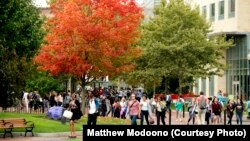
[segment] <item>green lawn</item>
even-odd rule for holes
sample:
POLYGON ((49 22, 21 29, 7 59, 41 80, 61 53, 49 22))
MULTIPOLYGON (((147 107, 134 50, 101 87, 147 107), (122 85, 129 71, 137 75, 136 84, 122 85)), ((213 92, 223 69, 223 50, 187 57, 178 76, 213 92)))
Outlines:
POLYGON ((63 141, 82 141, 82 139, 78 139, 80 138, 76 139, 67 139, 63 141))
MULTIPOLYGON (((46 117, 45 114, 34 114, 18 113, 14 113, 2 112, 4 113, 0 113, 0 119, 7 118, 20 118, 20 117, 24 118, 28 121, 33 121, 35 124, 34 133, 47 133, 64 132, 68 132, 69 130, 69 123, 63 124, 59 121, 53 120, 46 117)), ((109 117, 98 117, 97 124, 108 125, 122 125, 131 123, 129 121, 129 120, 118 119, 109 117)), ((87 117, 85 116, 83 116, 75 125, 77 131, 81 131, 82 125, 86 124, 87 122, 87 117)), ((12 131, 24 131, 24 129, 15 129, 12 131)), ((1 133, 4 131, 0 130, 0 134, 1 133)))

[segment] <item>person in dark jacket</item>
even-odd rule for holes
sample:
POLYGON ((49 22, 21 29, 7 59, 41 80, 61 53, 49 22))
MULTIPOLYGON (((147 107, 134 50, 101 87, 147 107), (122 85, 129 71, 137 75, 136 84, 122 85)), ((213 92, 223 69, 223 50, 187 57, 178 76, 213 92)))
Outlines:
POLYGON ((72 138, 76 138, 76 134, 75 130, 76 131, 74 126, 74 122, 75 120, 79 120, 83 114, 82 113, 80 109, 80 104, 78 100, 76 98, 76 94, 73 93, 72 96, 71 100, 69 104, 69 108, 73 114, 70 120, 70 133, 71 133, 69 137, 72 138))

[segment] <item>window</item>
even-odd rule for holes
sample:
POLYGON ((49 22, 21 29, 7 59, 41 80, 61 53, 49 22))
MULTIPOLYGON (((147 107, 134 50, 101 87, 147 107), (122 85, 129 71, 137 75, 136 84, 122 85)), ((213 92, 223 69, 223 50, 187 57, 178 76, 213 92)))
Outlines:
POLYGON ((219 1, 219 13, 218 11, 219 15, 219 20, 224 19, 224 0, 223 1, 219 1))
POLYGON ((228 10, 229 8, 229 13, 228 17, 230 18, 231 17, 235 17, 235 0, 229 0, 229 6, 228 10))
MULTIPOLYGON (((161 0, 154 0, 154 6, 159 6, 161 4, 161 0)), ((149 0, 149 2, 150 2, 150 1, 149 0)))
POLYGON ((196 80, 195 84, 196 82, 195 90, 195 94, 197 94, 198 96, 199 92, 199 79, 196 79, 196 80))
POLYGON ((206 78, 203 78, 202 81, 202 90, 204 93, 205 95, 206 89, 206 78))
POLYGON ((215 3, 211 4, 210 5, 210 21, 214 21, 215 19, 215 3))
POLYGON ((214 77, 216 76, 212 75, 214 76, 210 76, 209 81, 209 92, 210 94, 208 95, 213 96, 214 96, 214 86, 215 78, 214 77))
POLYGON ((206 20, 207 15, 207 11, 206 6, 203 6, 202 9, 202 15, 206 20))

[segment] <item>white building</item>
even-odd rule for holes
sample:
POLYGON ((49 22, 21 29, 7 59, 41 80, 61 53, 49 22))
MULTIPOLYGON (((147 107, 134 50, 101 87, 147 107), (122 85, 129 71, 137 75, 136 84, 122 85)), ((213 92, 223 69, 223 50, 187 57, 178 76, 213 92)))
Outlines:
POLYGON ((247 57, 250 51, 250 13, 250 0, 192 0, 192 2, 198 5, 201 13, 206 19, 212 23, 212 31, 211 35, 218 33, 225 33, 228 38, 234 38, 235 43, 233 47, 229 49, 225 52, 225 60, 223 60, 229 67, 224 73, 223 77, 216 76, 212 76, 206 79, 199 79, 195 82, 197 87, 194 87, 194 92, 198 93, 203 90, 207 96, 211 96, 216 95, 219 90, 235 98, 237 95, 242 96, 243 99, 249 99, 250 93, 250 62, 247 57))
MULTIPOLYGON (((225 53, 225 59, 221 61, 228 65, 228 69, 224 72, 222 77, 218 76, 212 76, 208 78, 204 79, 197 79, 193 88, 193 93, 198 94, 201 90, 208 96, 216 96, 220 89, 223 93, 226 93, 230 96, 236 98, 236 95, 240 95, 244 99, 250 99, 250 58, 247 57, 250 52, 250 4, 250 0, 184 0, 193 6, 197 5, 200 9, 201 15, 212 23, 211 30, 212 30, 211 35, 215 34, 222 33, 226 34, 228 38, 234 38, 235 42, 234 47, 228 49, 225 53)), ((144 0, 143 4, 146 20, 153 15, 153 11, 154 7, 158 5, 161 0, 144 0)))

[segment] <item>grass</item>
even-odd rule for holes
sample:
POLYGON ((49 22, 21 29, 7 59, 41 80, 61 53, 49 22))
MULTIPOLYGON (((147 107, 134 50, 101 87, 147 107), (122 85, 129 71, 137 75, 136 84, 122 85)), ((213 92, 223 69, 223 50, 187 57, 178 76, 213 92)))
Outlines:
MULTIPOLYGON (((34 133, 47 133, 64 132, 68 132, 69 130, 69 124, 67 121, 66 124, 62 124, 60 120, 53 120, 46 117, 45 114, 35 114, 17 113, 11 113, 5 112, 0 114, 0 119, 7 118, 20 118, 20 117, 24 118, 28 121, 33 121, 35 125, 35 128, 33 129, 34 133)), ((100 125, 121 125, 128 124, 131 122, 128 120, 119 119, 108 117, 98 117, 97 120, 97 124, 100 125)), ((77 131, 81 131, 82 129, 82 125, 86 124, 87 122, 87 118, 88 117, 84 116, 82 118, 75 123, 75 126, 77 131)), ((13 133, 14 132, 24 131, 24 129, 13 129, 13 133)), ((2 129, 1 131, 0 129, 0 133, 3 133, 2 129)))
POLYGON ((65 139, 67 140, 63 140, 66 141, 82 141, 82 139, 65 139))

